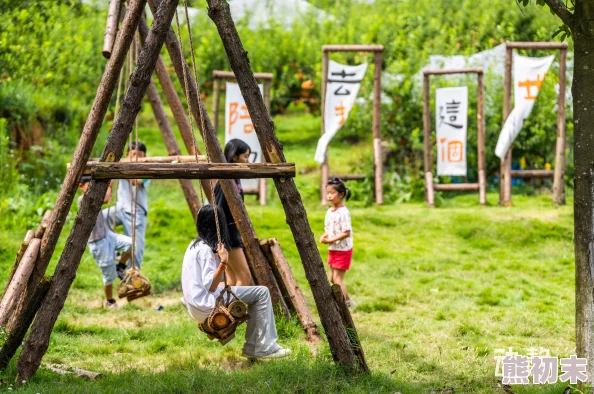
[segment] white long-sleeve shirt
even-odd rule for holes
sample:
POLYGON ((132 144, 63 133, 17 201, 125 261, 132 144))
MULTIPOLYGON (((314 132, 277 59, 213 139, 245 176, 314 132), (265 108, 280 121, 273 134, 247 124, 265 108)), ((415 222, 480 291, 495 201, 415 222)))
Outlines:
POLYGON ((223 289, 218 286, 214 292, 209 291, 213 281, 213 277, 219 261, 208 245, 201 241, 193 247, 194 241, 192 241, 188 247, 184 256, 181 279, 182 283, 183 298, 187 309, 191 316, 196 320, 200 322, 204 321, 208 316, 215 305, 216 298, 223 289))

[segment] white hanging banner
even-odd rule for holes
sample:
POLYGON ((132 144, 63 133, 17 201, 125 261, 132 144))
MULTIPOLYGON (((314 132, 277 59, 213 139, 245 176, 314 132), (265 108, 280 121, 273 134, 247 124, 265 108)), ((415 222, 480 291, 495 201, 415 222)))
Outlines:
POLYGON ((350 66, 341 64, 334 61, 330 60, 328 70, 325 100, 324 121, 324 135, 319 139, 314 158, 319 164, 323 164, 326 154, 328 145, 330 141, 346 121, 355 101, 368 65, 367 63, 356 66, 350 66))
POLYGON ((513 56, 514 72, 514 107, 506 120, 502 129, 496 146, 495 153, 500 159, 504 158, 513 142, 521 130, 524 121, 530 114, 540 90, 546 74, 550 67, 554 59, 554 55, 550 56, 537 58, 521 56, 514 52, 513 56))
POLYGON ((468 92, 468 88, 464 86, 462 87, 456 87, 436 89, 436 126, 437 148, 437 175, 463 176, 467 176, 467 159, 466 154, 467 132, 468 92))
MULTIPOLYGON (((225 143, 232 139, 239 139, 245 142, 250 148, 251 153, 249 159, 250 163, 258 163, 262 162, 261 147, 243 97, 238 84, 227 82, 226 87, 225 118, 225 143)), ((247 190, 256 190, 258 187, 258 179, 248 179, 246 180, 241 180, 243 188, 247 190)), ((259 84, 260 91, 263 92, 263 85, 259 84)))

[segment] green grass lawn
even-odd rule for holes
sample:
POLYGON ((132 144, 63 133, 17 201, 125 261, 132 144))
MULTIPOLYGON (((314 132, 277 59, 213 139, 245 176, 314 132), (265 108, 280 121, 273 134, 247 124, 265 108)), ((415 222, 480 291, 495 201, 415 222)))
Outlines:
MULTIPOLYGON (((488 194, 489 207, 478 207, 476 194, 446 198, 438 209, 429 210, 423 203, 389 204, 378 207, 356 202, 349 205, 354 226, 355 250, 352 268, 346 276, 348 288, 358 305, 352 312, 372 374, 351 376, 333 365, 327 343, 314 347, 307 344, 299 325, 293 321, 277 321, 281 344, 291 347, 295 353, 287 359, 253 364, 240 357, 244 327, 239 328, 238 337, 225 347, 206 339, 179 303, 181 263, 185 248, 196 233, 189 211, 176 181, 156 181, 151 184, 149 223, 143 273, 152 281, 156 294, 113 311, 101 309, 102 293, 100 273, 87 250, 64 309, 56 325, 43 364, 59 363, 103 373, 105 377, 94 382, 60 376, 43 368, 21 392, 58 393, 102 392, 113 393, 261 392, 318 393, 335 392, 378 393, 504 393, 495 376, 494 350, 511 348, 525 355, 530 347, 548 348, 555 357, 575 354, 573 224, 572 203, 555 209, 548 194, 529 197, 514 194, 514 208, 497 208, 497 194, 488 194)), ((318 172, 312 159, 319 130, 319 118, 297 115, 276 118, 280 141, 284 143, 287 159, 299 165, 296 181, 306 205, 309 221, 317 238, 322 234, 325 209, 318 204, 318 172)), ((247 208, 260 238, 277 237, 309 304, 319 323, 316 308, 277 195, 270 181, 270 205, 261 208, 253 195, 246 198, 247 208)), ((1 286, 27 226, 5 218, 0 254, 1 286)), ((365 142, 355 145, 332 146, 333 168, 345 173, 371 154, 371 146, 365 142)), ((140 131, 152 155, 166 154, 157 131, 151 128, 140 131)), ((551 386, 512 386, 516 393, 561 393, 566 384, 551 386)), ((0 391, 6 392, 15 375, 14 362, 0 378, 0 391)), ((327 248, 319 247, 325 260, 327 248)))

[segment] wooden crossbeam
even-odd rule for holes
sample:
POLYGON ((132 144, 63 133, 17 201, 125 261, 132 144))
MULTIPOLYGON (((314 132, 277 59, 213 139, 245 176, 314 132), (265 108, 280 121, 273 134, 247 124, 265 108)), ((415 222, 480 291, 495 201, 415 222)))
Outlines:
POLYGON ((295 163, 247 163, 243 164, 229 163, 115 163, 100 162, 102 163, 90 163, 87 168, 91 170, 92 179, 242 179, 265 178, 291 178, 295 176, 295 163))
POLYGON ((554 170, 510 170, 510 174, 512 178, 545 178, 550 177, 551 179, 554 175, 554 170))

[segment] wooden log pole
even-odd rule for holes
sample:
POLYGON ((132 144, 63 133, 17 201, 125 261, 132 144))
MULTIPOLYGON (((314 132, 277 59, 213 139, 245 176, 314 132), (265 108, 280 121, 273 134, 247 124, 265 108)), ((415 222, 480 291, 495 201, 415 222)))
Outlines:
POLYGON ((279 275, 273 262, 273 256, 270 248, 269 239, 260 240, 260 246, 266 258, 268 263, 271 268, 276 281, 284 299, 288 309, 293 313, 297 313, 296 312, 292 303, 290 295, 282 279, 279 275))
POLYGON ((428 74, 423 74, 423 121, 424 143, 424 159, 425 191, 426 203, 430 208, 434 208, 434 193, 433 182, 431 148, 432 150, 431 137, 431 121, 430 98, 430 78, 428 74))
POLYGON ((513 170, 511 171, 511 175, 512 177, 521 178, 553 178, 554 176, 554 171, 552 170, 513 170))
POLYGON ((433 187, 435 191, 480 191, 480 183, 461 183, 459 184, 434 184, 433 187))
MULTIPOLYGON (((74 153, 72 164, 66 174, 53 210, 52 218, 42 240, 40 253, 35 267, 25 291, 24 300, 28 299, 33 293, 34 289, 43 277, 54 251, 77 190, 78 184, 99 133, 122 67, 146 2, 146 0, 131 0, 129 12, 125 16, 120 33, 117 39, 111 56, 107 64, 88 117, 74 153)), ((20 313, 24 313, 20 305, 15 314, 16 320, 20 320, 20 313)), ((34 305, 30 303, 23 304, 34 305)))
POLYGON ((373 91, 373 118, 372 122, 373 136, 374 167, 375 181, 375 194, 376 204, 379 205, 383 204, 383 165, 381 139, 381 84, 382 62, 382 51, 374 51, 374 68, 373 91))
MULTIPOLYGON (((356 362, 337 304, 329 301, 333 299, 332 289, 326 279, 326 272, 312 231, 309 224, 303 203, 293 179, 279 179, 274 180, 289 225, 293 234, 319 313, 330 347, 334 360, 345 366, 355 366, 356 362)), ((281 146, 274 132, 274 124, 267 111, 257 83, 253 75, 247 53, 243 47, 231 16, 228 3, 220 0, 208 0, 208 14, 217 27, 234 73, 237 77, 239 85, 257 134, 266 162, 279 163, 286 161, 281 146)))
POLYGON ((8 285, 5 294, 0 303, 0 326, 4 326, 12 314, 23 294, 23 292, 33 270, 40 248, 41 240, 37 238, 33 238, 30 242, 14 275, 11 281, 8 285))
POLYGON ((80 377, 93 381, 99 378, 103 377, 103 374, 73 367, 69 367, 64 365, 56 364, 47 365, 46 368, 58 374, 65 375, 74 374, 80 377))
MULTIPOLYGON (((181 155, 181 150, 176 140, 158 91, 152 78, 147 90, 147 95, 164 141, 170 156, 181 155)), ((198 212, 202 205, 191 180, 187 179, 179 179, 179 181, 181 188, 195 223, 196 221, 198 212)))
MULTIPOLYGON (((272 116, 271 111, 271 94, 272 78, 272 74, 270 74, 270 78, 265 79, 263 84, 264 98, 264 102, 270 116, 272 116)), ((267 205, 268 184, 267 179, 263 178, 259 180, 259 199, 261 207, 267 205)))
MULTIPOLYGON (((325 132, 325 112, 327 84, 327 77, 329 66, 329 57, 328 52, 323 50, 322 53, 322 84, 321 107, 321 135, 323 136, 325 132)), ((321 204, 324 205, 328 204, 326 197, 326 187, 328 180, 329 171, 328 156, 327 151, 325 155, 324 161, 321 165, 320 170, 320 196, 321 204)))
MULTIPOLYGON (((169 156, 152 156, 140 158, 133 158, 123 157, 118 163, 196 163, 197 161, 195 155, 171 155, 169 156)), ((88 169, 93 166, 93 164, 100 162, 100 158, 92 158, 88 161, 86 169, 88 169)), ((206 156, 202 155, 198 155, 198 162, 207 162, 206 156)))
POLYGON ((47 210, 44 214, 40 223, 37 228, 35 232, 35 238, 43 239, 42 238, 45 232, 51 221, 52 216, 53 212, 52 210, 47 210))
MULTIPOLYGON (((34 230, 28 230, 25 237, 20 246, 18 250, 10 273, 8 277, 4 291, 0 300, 3 299, 15 273, 26 250, 29 244, 34 237, 34 230)), ((2 324, 3 317, 0 316, 0 326, 4 324, 2 324)))
POLYGON ((384 48, 383 45, 324 45, 322 49, 323 53, 334 52, 370 52, 383 51, 384 48))
POLYGON ((313 343, 317 343, 321 341, 321 337, 316 324, 310 311, 306 303, 305 299, 297 282, 294 277, 288 262, 283 253, 280 244, 276 239, 273 238, 268 240, 272 257, 273 269, 279 283, 283 283, 289 297, 292 308, 296 313, 307 335, 309 341, 313 343))
POLYGON ((486 128, 485 114, 484 91, 484 77, 482 69, 477 74, 478 83, 477 92, 477 127, 478 131, 477 142, 478 176, 479 186, 479 203, 482 207, 486 205, 486 193, 487 189, 486 172, 485 142, 486 128))
MULTIPOLYGON (((174 118, 187 151, 190 155, 201 154, 195 137, 188 118, 163 60, 159 55, 155 68, 155 74, 156 74, 174 118)), ((207 180, 200 180, 201 188, 209 201, 214 201, 214 197, 210 182, 207 180)), ((141 19, 139 26, 139 32, 142 40, 145 40, 149 30, 145 20, 141 19)))
MULTIPOLYGON (((56 268, 54 279, 32 325, 31 331, 25 343, 17 364, 17 381, 27 381, 36 372, 49 345, 49 340, 53 327, 64 304, 73 281, 88 239, 100 211, 110 181, 92 181, 84 197, 65 247, 56 268)), ((178 0, 163 0, 158 10, 154 12, 155 18, 145 44, 140 53, 136 67, 130 79, 130 84, 102 155, 101 161, 118 161, 123 154, 126 141, 131 132, 157 60, 178 3, 178 0)))
MULTIPOLYGON (((241 197, 233 180, 223 179, 219 181, 235 222, 242 237, 245 248, 246 257, 255 276, 255 281, 259 284, 269 288, 273 304, 278 311, 285 316, 290 316, 288 309, 264 255, 260 248, 258 238, 241 197)), ((187 95, 191 104, 192 114, 199 128, 202 127, 203 118, 205 129, 201 130, 212 162, 225 163, 226 161, 215 131, 207 111, 202 102, 198 100, 198 90, 189 67, 180 51, 180 46, 174 33, 171 28, 167 35, 165 43, 178 78, 183 81, 184 67, 188 78, 188 90, 187 95)), ((164 0, 148 0, 149 5, 153 14, 157 6, 164 0)))
POLYGON ((94 180, 117 179, 252 179, 274 177, 289 178, 295 176, 295 165, 291 163, 207 163, 185 163, 181 164, 159 163, 154 164, 148 163, 97 163, 92 166, 91 174, 94 180))
POLYGON ((39 308, 50 286, 51 278, 47 277, 44 277, 35 288, 32 297, 26 300, 23 310, 25 313, 22 314, 19 319, 14 320, 14 324, 8 333, 8 335, 4 343, 0 349, 0 370, 5 369, 21 345, 24 337, 35 316, 35 314, 39 308))
POLYGON ((359 366, 364 372, 369 372, 369 368, 367 364, 362 346, 355 326, 344 298, 341 287, 337 284, 333 284, 332 289, 334 300, 339 309, 343 323, 348 333, 351 345, 359 366))
MULTIPOLYGON (((512 180, 511 177, 512 146, 510 146, 504 160, 501 161, 500 172, 500 205, 507 207, 512 206, 511 197, 512 180)), ((506 44, 505 72, 504 81, 504 95, 503 116, 502 120, 504 124, 511 111, 512 79, 512 66, 513 52, 512 47, 506 44)))
POLYGON ((220 103, 221 83, 221 79, 216 77, 215 76, 213 83, 213 107, 212 111, 213 115, 213 126, 215 131, 218 135, 219 124, 220 110, 220 103))
POLYGON ((557 205, 563 205, 566 203, 565 196, 565 146, 566 142, 565 123, 565 101, 566 79, 566 59, 567 49, 563 47, 560 51, 559 70, 559 84, 557 122, 557 133, 553 190, 553 203, 557 205))
POLYGON ((104 43, 103 47, 102 54, 105 58, 109 59, 111 55, 112 51, 116 38, 120 16, 121 4, 121 0, 110 0, 109 3, 108 15, 106 27, 104 35, 104 43))
POLYGON ((569 48, 567 42, 506 42, 506 47, 512 49, 558 49, 560 50, 569 48))

